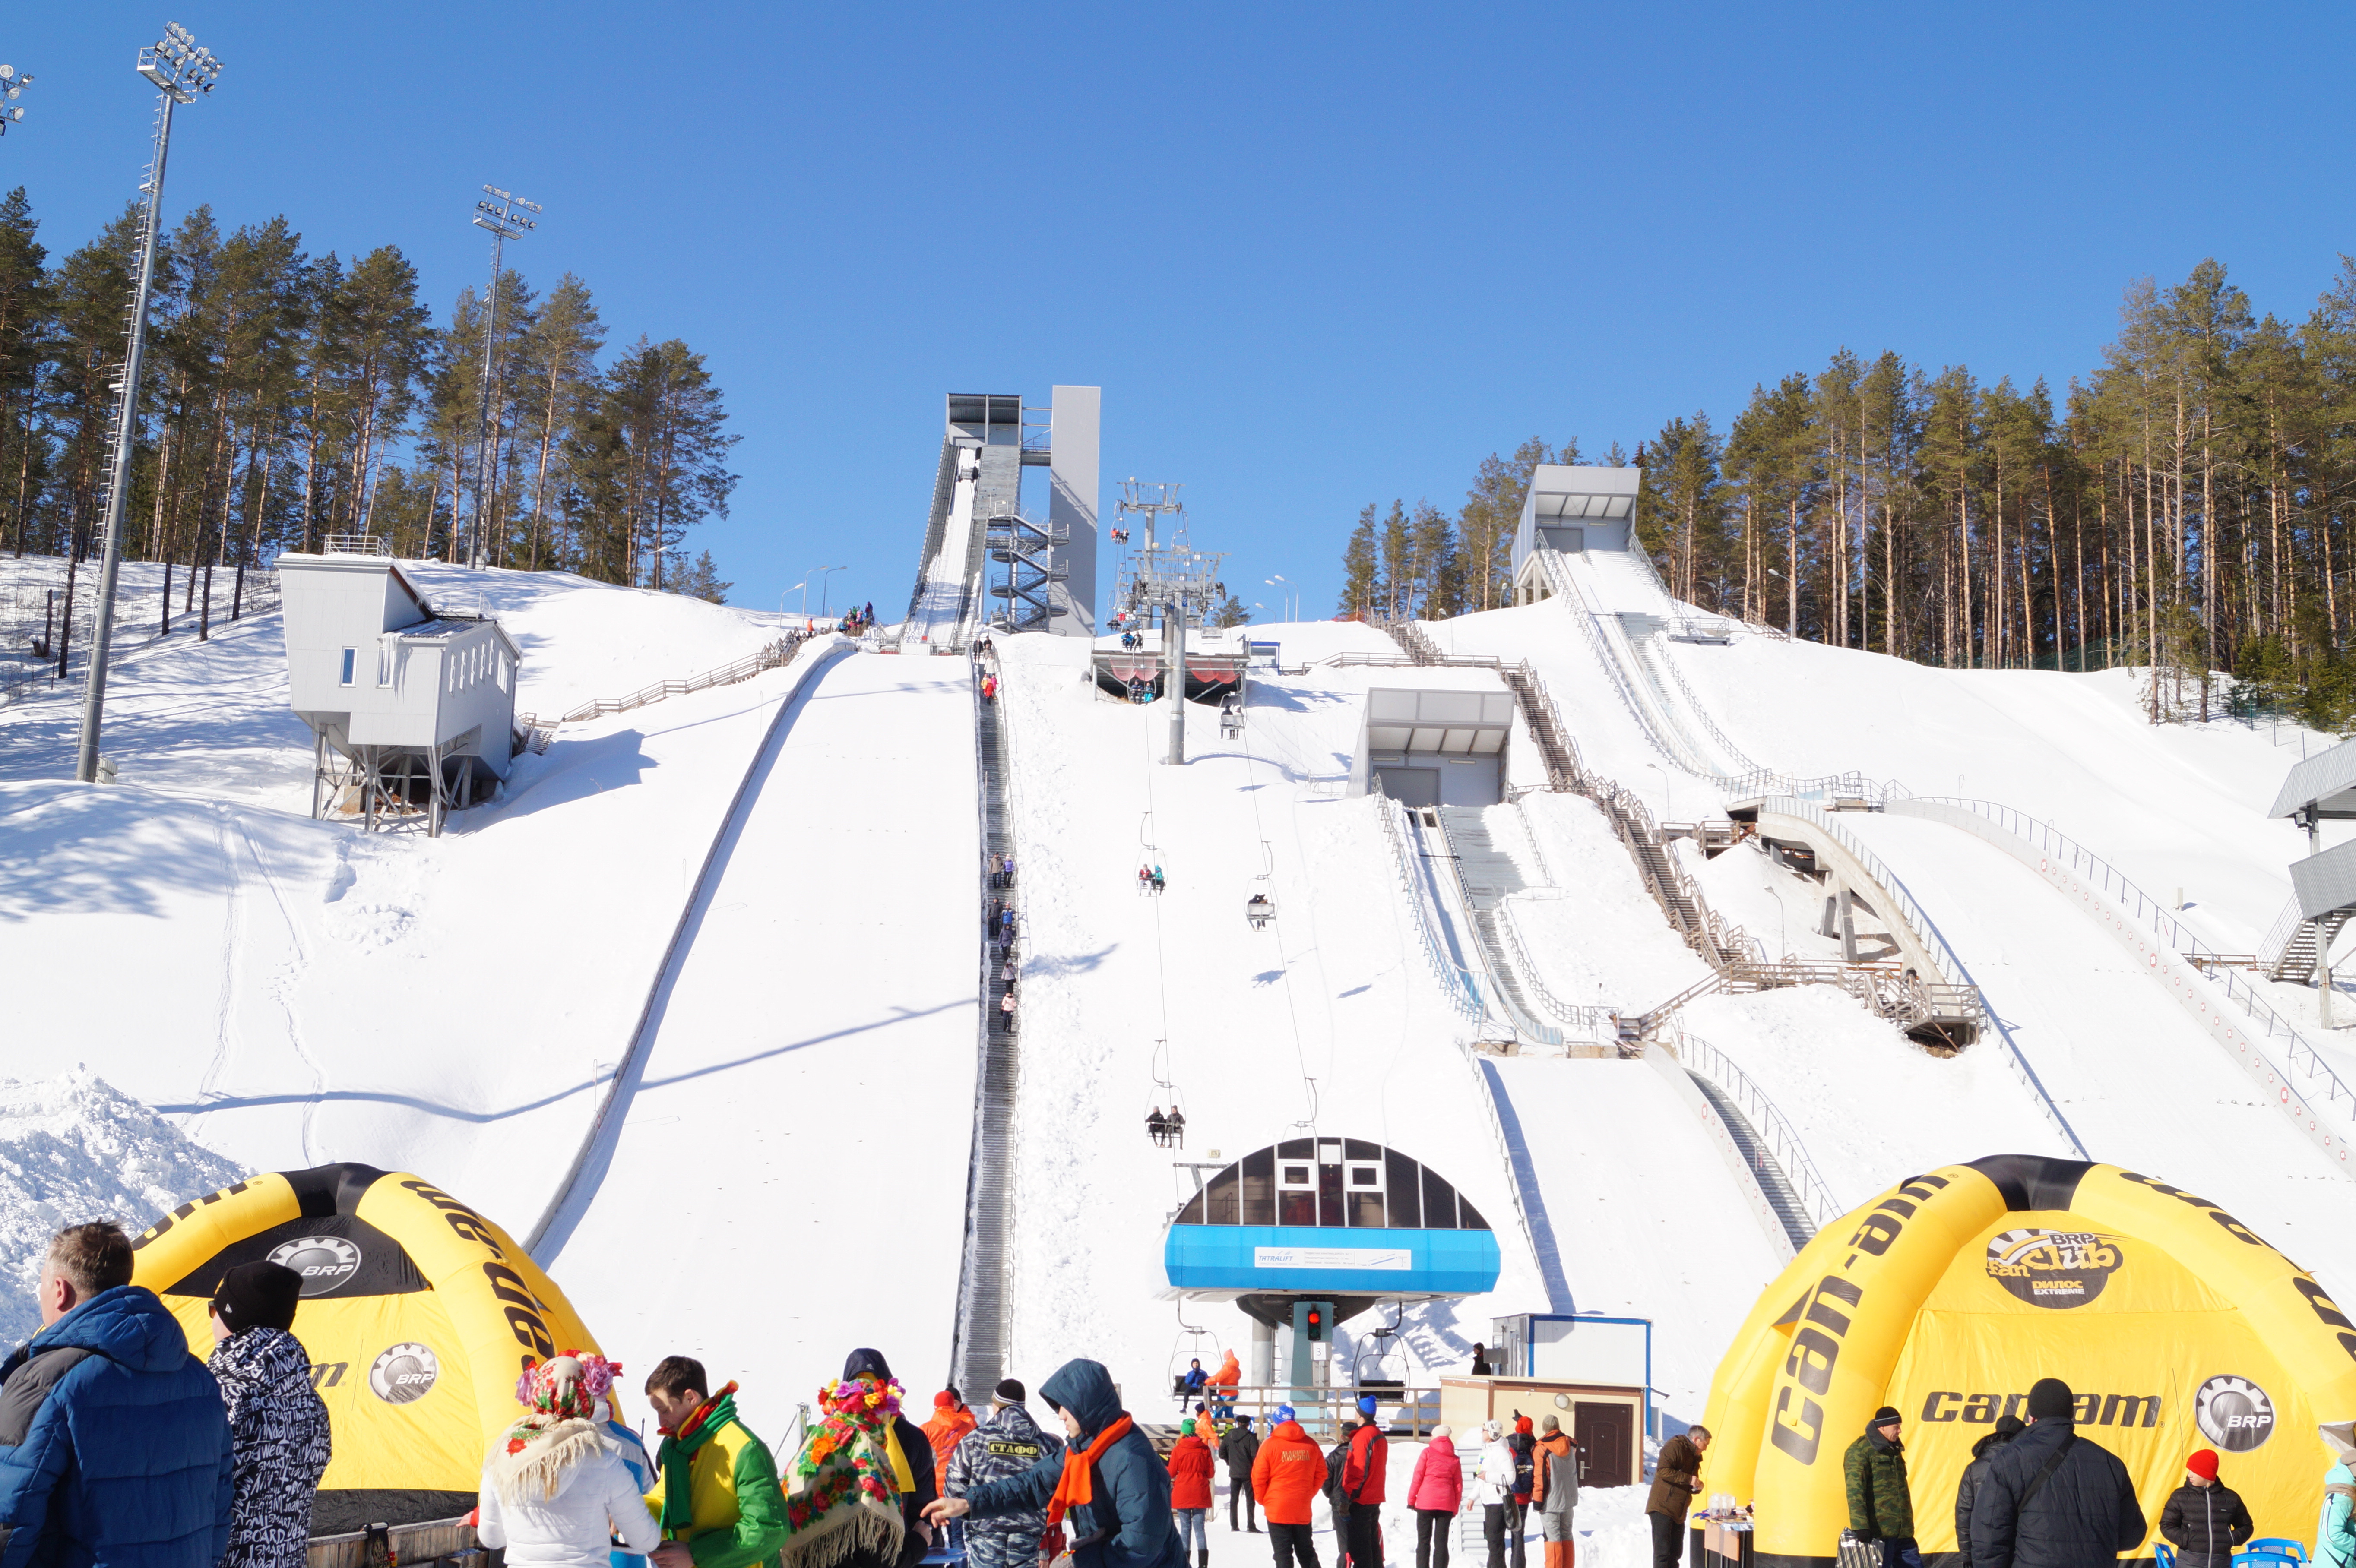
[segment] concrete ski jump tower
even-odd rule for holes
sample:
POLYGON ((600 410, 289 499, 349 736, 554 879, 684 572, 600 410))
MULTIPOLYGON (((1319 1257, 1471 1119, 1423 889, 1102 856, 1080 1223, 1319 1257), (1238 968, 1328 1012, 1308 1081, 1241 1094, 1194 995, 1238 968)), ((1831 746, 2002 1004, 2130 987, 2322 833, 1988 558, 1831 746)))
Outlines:
POLYGON ((1018 394, 949 394, 933 502, 902 646, 962 647, 982 623, 1009 630, 1093 636, 1096 596, 1100 388, 1057 386, 1048 408, 1025 407, 1018 394), (1049 513, 1044 522, 1021 511, 1021 470, 1031 465, 1050 469, 1049 513))

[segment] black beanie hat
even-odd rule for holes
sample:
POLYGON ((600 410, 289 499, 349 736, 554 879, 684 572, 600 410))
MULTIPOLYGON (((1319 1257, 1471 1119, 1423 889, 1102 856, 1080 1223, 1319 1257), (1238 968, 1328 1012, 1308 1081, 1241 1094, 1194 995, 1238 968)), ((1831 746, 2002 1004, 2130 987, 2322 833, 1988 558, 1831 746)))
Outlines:
POLYGON ((279 1264, 261 1260, 235 1266, 226 1273, 212 1300, 222 1323, 235 1334, 261 1326, 291 1330, 303 1284, 302 1275, 279 1264))
POLYGON ((1888 1424, 1902 1422, 1902 1418, 1898 1411, 1893 1407, 1885 1405, 1877 1410, 1868 1425, 1874 1427, 1888 1424))
POLYGON ((863 1376, 872 1376, 883 1381, 892 1381, 892 1376, 888 1364, 881 1352, 871 1349, 855 1349, 847 1359, 842 1377, 846 1381, 863 1376))
POLYGON ((2027 1406, 2029 1415, 2039 1420, 2072 1418, 2074 1411, 2074 1398, 2067 1384, 2061 1380, 2048 1377, 2038 1381, 2029 1391, 2027 1406))
POLYGON ((1001 1381, 994 1388, 994 1396, 999 1403, 1010 1405, 1019 1405, 1024 1403, 1026 1399, 1026 1390, 1023 1382, 1017 1379, 1008 1378, 1001 1381))
POLYGON ((2025 1424, 2019 1417, 2007 1414, 1995 1423, 1995 1432, 1997 1436, 2007 1439, 2016 1436, 2027 1429, 2025 1424))

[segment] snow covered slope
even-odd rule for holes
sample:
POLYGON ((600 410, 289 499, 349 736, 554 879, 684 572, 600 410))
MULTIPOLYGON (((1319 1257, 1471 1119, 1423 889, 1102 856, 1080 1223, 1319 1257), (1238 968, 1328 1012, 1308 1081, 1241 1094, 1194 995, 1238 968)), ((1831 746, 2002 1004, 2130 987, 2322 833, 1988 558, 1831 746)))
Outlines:
MULTIPOLYGON (((439 841, 308 820, 310 741, 286 708, 283 646, 274 613, 217 626, 209 644, 185 631, 128 656, 111 680, 105 752, 122 761, 119 784, 95 790, 69 783, 79 682, 0 708, 0 972, 10 976, 13 1039, 59 1045, 245 1169, 293 1168, 341 1158, 420 1170, 520 1231, 538 1214, 586 1126, 720 817, 769 720, 787 671, 562 730, 545 756, 523 756, 501 801, 460 816, 439 841)), ((525 645, 520 702, 546 712, 729 662, 775 637, 779 618, 569 578, 406 564, 433 593, 477 596, 525 645)), ((161 586, 126 567, 134 598, 161 586)))
POLYGON ((65 1224, 114 1219, 135 1232, 177 1204, 229 1186, 246 1173, 191 1140, 147 1107, 115 1090, 86 1067, 79 1065, 51 1078, 27 1082, 0 1078, 0 1344, 14 1344, 39 1328, 33 1292, 49 1236, 65 1224))
POLYGON ((910 1389, 928 1392, 948 1367, 956 1306, 979 1028, 978 833, 969 667, 963 659, 847 653, 824 665, 794 700, 776 751, 762 760, 746 814, 701 908, 618 1113, 627 1119, 539 1255, 600 1334, 647 1359, 671 1352, 697 1355, 719 1376, 743 1379, 744 1408, 760 1431, 776 1431, 856 1345, 881 1348, 910 1389))

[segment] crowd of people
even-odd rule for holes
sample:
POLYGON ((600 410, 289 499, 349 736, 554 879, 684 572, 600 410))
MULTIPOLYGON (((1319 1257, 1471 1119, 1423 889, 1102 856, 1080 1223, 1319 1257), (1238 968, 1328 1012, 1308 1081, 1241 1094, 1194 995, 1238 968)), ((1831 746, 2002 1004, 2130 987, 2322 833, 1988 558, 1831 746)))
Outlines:
MULTIPOLYGON (((1275 1568, 1319 1568, 1312 1503, 1328 1502, 1340 1568, 1382 1568, 1389 1446, 1373 1393, 1361 1394, 1330 1449, 1320 1449, 1289 1404, 1273 1409, 1265 1435, 1232 1406, 1240 1374, 1231 1350, 1215 1374, 1194 1360, 1174 1391, 1191 1409, 1166 1459, 1122 1406, 1109 1371, 1090 1359, 1067 1360, 1039 1389, 1062 1435, 1034 1419, 1022 1381, 999 1381, 980 1416, 948 1388, 918 1427, 883 1354, 862 1347, 817 1394, 818 1418, 784 1467, 736 1414, 736 1389, 684 1355, 663 1358, 642 1383, 662 1440, 653 1454, 614 1414, 619 1363, 573 1350, 528 1365, 514 1390, 519 1413, 490 1445, 472 1520, 479 1543, 530 1568, 601 1568, 642 1559, 655 1568, 913 1568, 941 1544, 981 1568, 1209 1568, 1208 1526, 1220 1467, 1229 1478, 1229 1531, 1258 1534, 1263 1512, 1275 1568)), ((330 1425, 294 1328, 302 1276, 269 1261, 228 1268, 209 1299, 210 1358, 191 1354, 184 1328, 153 1291, 133 1284, 133 1243, 119 1225, 94 1221, 65 1227, 50 1239, 36 1285, 42 1329, 0 1364, 0 1556, 12 1564, 170 1568, 301 1568, 308 1551, 314 1495, 333 1456, 330 1425)), ((2125 1464, 2076 1428, 2077 1396, 2049 1377, 1976 1445, 1954 1496, 1955 1538, 1968 1568, 2096 1568, 2142 1542, 2147 1524, 2125 1464)), ((1571 1568, 1580 1467, 1578 1445, 1553 1416, 1484 1424, 1469 1488, 1450 1427, 1435 1426, 1408 1482, 1418 1568, 1447 1568, 1456 1518, 1481 1508, 1490 1568, 1526 1568, 1525 1521, 1536 1513, 1547 1568, 1571 1568)), ((1849 1523, 1840 1555, 1871 1552, 1883 1568, 1922 1568, 1901 1417, 1885 1405, 1843 1456, 1849 1523)), ((2193 1451, 2157 1523, 2183 1568, 2227 1568, 2255 1526, 2212 1449, 2193 1451)), ((1657 1568, 1678 1568, 1712 1435, 1696 1425, 1661 1445, 1648 1498, 1657 1568)), ((2317 1568, 2356 1568, 2356 1424, 2320 1428, 2333 1454, 2314 1558, 2317 1568)))

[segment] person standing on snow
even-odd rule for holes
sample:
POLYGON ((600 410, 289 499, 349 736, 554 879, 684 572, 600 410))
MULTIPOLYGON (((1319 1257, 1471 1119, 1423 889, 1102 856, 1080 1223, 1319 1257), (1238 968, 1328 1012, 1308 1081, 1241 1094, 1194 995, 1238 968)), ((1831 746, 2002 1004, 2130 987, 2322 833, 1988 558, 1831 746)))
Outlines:
POLYGON ((216 1348, 207 1366, 220 1385, 233 1437, 235 1497, 224 1568, 299 1568, 306 1561, 315 1492, 333 1451, 327 1413, 312 1382, 308 1353, 291 1332, 303 1283, 301 1275, 280 1264, 261 1261, 233 1266, 226 1274, 209 1307, 216 1348))
POLYGON ((1261 1444, 1248 1413, 1238 1416, 1220 1440, 1218 1452, 1226 1464, 1229 1484, 1230 1531, 1237 1531, 1237 1502, 1241 1503, 1248 1533, 1259 1533, 1252 1473, 1261 1444))
MULTIPOLYGON (((947 1466, 944 1495, 961 1499, 981 1485, 1014 1477, 1049 1458, 1060 1462, 1065 1445, 1060 1438, 1041 1430, 1027 1409, 1025 1385, 1011 1377, 996 1385, 990 1417, 964 1437, 952 1451, 947 1466)), ((969 1568, 1037 1568, 1046 1520, 1044 1508, 964 1521, 963 1531, 969 1568)))
POLYGON ((226 1552, 232 1520, 235 1452, 221 1387, 188 1349, 187 1334, 154 1292, 133 1284, 133 1247, 123 1230, 109 1221, 70 1225, 51 1237, 36 1285, 41 1329, 0 1363, 0 1530, 12 1541, 11 1560, 42 1563, 133 1563, 141 1568, 215 1568, 226 1552))
POLYGON ((1363 1392, 1355 1403, 1362 1422, 1349 1438, 1341 1483, 1349 1502, 1346 1540, 1349 1561, 1365 1568, 1380 1568, 1384 1561, 1379 1531, 1380 1506, 1385 1500, 1387 1463, 1387 1439, 1376 1421, 1376 1396, 1363 1392))
POLYGON ((2074 1431, 2075 1398, 2062 1381, 2047 1377, 2033 1384, 2028 1398, 2028 1429, 2012 1443, 1992 1452, 1989 1470, 1975 1497, 1971 1534, 1974 1568, 2091 1568, 2138 1545, 2147 1528, 2131 1477, 2115 1454, 2074 1431))
POLYGON ((1061 1417, 1069 1439, 1061 1456, 1044 1457, 1028 1471, 978 1486, 966 1497, 937 1499, 926 1509, 924 1517, 934 1524, 966 1516, 984 1520, 1044 1507, 1049 1528, 1061 1526, 1068 1511, 1073 1520, 1071 1553, 1076 1568, 1183 1568, 1183 1554, 1171 1511, 1170 1477, 1150 1442, 1120 1405, 1108 1371, 1094 1360, 1077 1359, 1067 1362, 1043 1383, 1042 1395, 1061 1417))
POLYGON ((2356 1421, 2319 1424, 2319 1435, 2336 1460, 2326 1476, 2315 1551, 2312 1559, 2317 1568, 2356 1568, 2356 1421))
POLYGON ((714 1393, 707 1392, 708 1377, 700 1360, 673 1355, 659 1361, 646 1381, 645 1392, 663 1438, 657 1456, 658 1479, 646 1499, 658 1520, 663 1540, 649 1554, 654 1568, 694 1568, 693 1542, 703 1541, 706 1555, 721 1551, 747 1563, 774 1556, 786 1535, 787 1519, 776 1467, 768 1450, 736 1417, 732 1380, 714 1393))
POLYGON ((1695 1425, 1664 1444, 1656 1459, 1654 1481, 1647 1499, 1646 1511, 1652 1529, 1655 1568, 1677 1568, 1685 1554, 1686 1520, 1695 1495, 1701 1491, 1700 1467, 1712 1436, 1706 1427, 1695 1425))
POLYGON ((1412 1474, 1408 1502, 1417 1520, 1417 1568, 1448 1568, 1451 1539, 1455 1516, 1462 1504, 1462 1474, 1449 1425, 1436 1424, 1412 1474))
POLYGON ((626 1552, 641 1554, 656 1549, 661 1532, 630 1470, 605 1440, 594 1413, 618 1368, 597 1355, 556 1357, 524 1372, 515 1392, 528 1410, 506 1433, 485 1463, 477 1514, 477 1538, 487 1549, 505 1549, 513 1560, 543 1568, 606 1568, 611 1554, 610 1537, 618 1536, 626 1552))
POLYGON ((1483 1509, 1483 1530, 1488 1550, 1486 1568, 1506 1568, 1506 1533, 1515 1475, 1515 1456, 1505 1440, 1503 1424, 1494 1419, 1484 1423, 1482 1431, 1485 1440, 1474 1470, 1475 1498, 1483 1509))
POLYGON ((935 1394, 933 1413, 920 1429, 927 1440, 936 1466, 937 1482, 945 1473, 948 1455, 978 1424, 957 1390, 953 1386, 935 1394))
POLYGON ((1178 1527, 1182 1551, 1194 1552, 1194 1568, 1208 1568, 1206 1521, 1211 1504, 1215 1464, 1211 1449, 1199 1435, 1195 1419, 1182 1421, 1180 1436, 1166 1465, 1172 1480, 1172 1506, 1178 1527))
POLYGON ((1844 1456, 1844 1471, 1850 1531, 1858 1542, 1879 1544, 1882 1568, 1922 1568, 1916 1543, 1900 1413, 1887 1404, 1875 1411, 1864 1433, 1848 1446, 1844 1456))
POLYGON ((1540 1518, 1545 1568, 1573 1568, 1575 1557, 1572 1526, 1579 1488, 1580 1453, 1569 1435, 1561 1431, 1558 1417, 1550 1413, 1544 1417, 1533 1456, 1536 1467, 1533 1505, 1540 1518))
POLYGON ((1993 1430, 1976 1440, 1972 1448, 1972 1459, 1959 1481, 1955 1503, 1956 1554, 1963 1559, 1963 1568, 1968 1568, 1971 1557, 1970 1516, 1978 1488, 1987 1473, 1989 1452, 2008 1443, 2027 1428, 2018 1416, 2005 1415, 1997 1422, 1993 1430))
POLYGON ((1268 1520, 1275 1568, 1320 1568, 1312 1530, 1312 1502, 1323 1488, 1327 1475, 1324 1456, 1298 1423, 1290 1404, 1280 1404, 1270 1413, 1271 1430, 1255 1458, 1250 1484, 1268 1520))
POLYGON ((2159 1534, 2176 1546, 2179 1568, 2230 1568, 2233 1552, 2254 1533, 2254 1523, 2240 1496, 2222 1483, 2218 1475, 2220 1461, 2215 1451, 2204 1448, 2189 1456, 2185 1467, 2188 1479, 2171 1494, 2163 1509, 2158 1526, 2159 1534))

